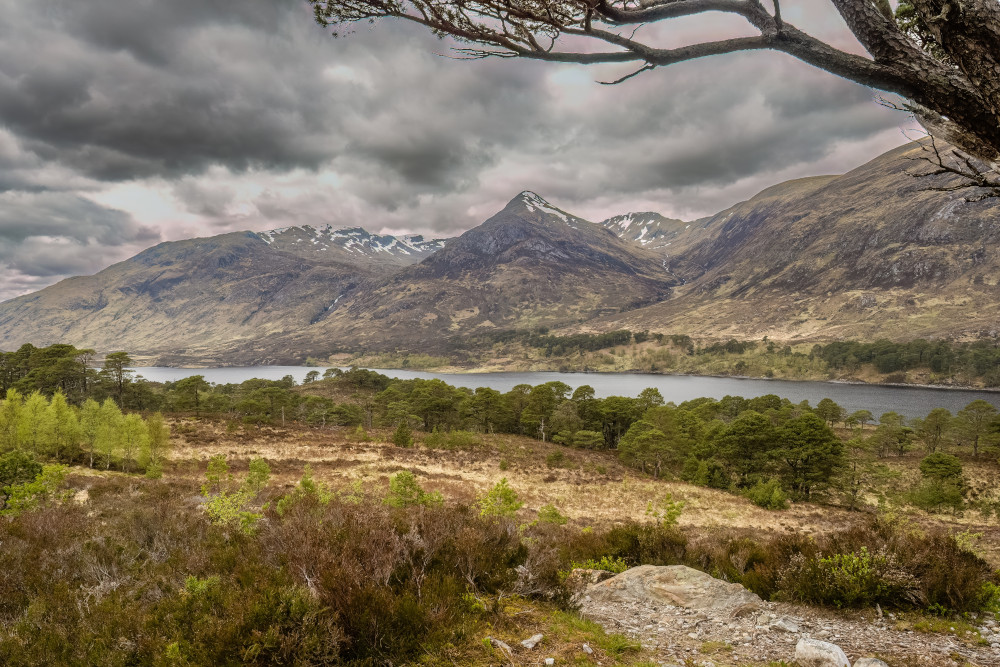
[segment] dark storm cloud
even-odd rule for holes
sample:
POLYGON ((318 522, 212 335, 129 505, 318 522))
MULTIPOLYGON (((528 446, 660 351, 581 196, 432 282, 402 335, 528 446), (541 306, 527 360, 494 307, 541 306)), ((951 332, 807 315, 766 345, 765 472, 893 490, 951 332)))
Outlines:
MULTIPOLYGON (((5 296, 39 283, 40 277, 96 270, 132 247, 183 234, 207 235, 229 230, 326 223, 452 235, 481 222, 522 189, 533 189, 566 209, 588 216, 640 208, 693 216, 717 211, 783 178, 817 169, 843 171, 887 148, 886 131, 905 119, 873 103, 871 92, 781 55, 755 52, 660 69, 610 88, 595 84, 627 72, 617 67, 592 69, 513 60, 461 61, 445 57, 449 46, 413 26, 387 22, 335 40, 312 22, 308 6, 300 0, 33 0, 0 0, 0 257, 5 296), (125 197, 132 215, 93 203, 121 184, 154 190, 181 203, 184 222, 175 222, 133 192, 125 197), (143 216, 147 208, 158 221, 154 231, 143 216), (876 140, 882 143, 867 153, 857 147, 876 140)), ((826 0, 804 0, 788 12, 814 11, 821 35, 837 34, 839 20, 826 0)))
POLYGON ((138 223, 124 212, 106 208, 72 193, 42 192, 9 192, 0 194, 0 300, 21 294, 26 287, 41 286, 70 275, 93 273, 139 249, 157 242, 160 238, 159 231, 138 223))

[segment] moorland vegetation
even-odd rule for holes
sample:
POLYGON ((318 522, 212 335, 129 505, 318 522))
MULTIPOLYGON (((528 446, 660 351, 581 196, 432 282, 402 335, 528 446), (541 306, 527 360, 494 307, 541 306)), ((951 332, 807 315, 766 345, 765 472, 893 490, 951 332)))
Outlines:
POLYGON ((774 396, 694 400, 667 405, 654 389, 631 397, 596 398, 591 389, 556 382, 501 391, 458 389, 438 380, 395 380, 366 369, 314 371, 305 382, 252 380, 238 385, 211 385, 198 376, 161 385, 132 378, 126 354, 108 358, 100 370, 89 369, 88 353, 64 347, 37 349, 8 381, 0 409, 0 485, 4 492, 0 523, 0 650, 9 664, 310 664, 491 663, 497 649, 485 637, 513 638, 540 627, 584 637, 598 650, 592 659, 629 663, 646 659, 638 646, 575 617, 565 576, 578 565, 686 564, 746 586, 765 598, 848 608, 871 606, 956 618, 999 609, 997 567, 977 545, 982 535, 948 522, 961 514, 987 525, 1000 506, 987 477, 995 472, 1000 421, 994 407, 979 400, 955 416, 940 408, 913 422, 894 414, 845 413, 832 401, 794 404, 774 396), (597 475, 615 465, 642 479, 673 479, 733 494, 780 515, 791 504, 855 512, 855 518, 812 534, 732 528, 711 530, 682 522, 687 500, 660 492, 611 521, 581 526, 557 502, 526 506, 526 489, 503 479, 512 452, 522 452, 527 466, 553 474, 584 464, 597 475), (281 428, 334 433, 347 444, 381 440, 390 450, 445 456, 492 455, 510 439, 493 482, 468 493, 444 493, 404 466, 383 482, 333 483, 304 467, 293 481, 275 482, 272 466, 289 464, 241 447, 239 437, 281 428), (204 461, 172 457, 168 445, 190 438, 204 423, 235 437, 204 461))

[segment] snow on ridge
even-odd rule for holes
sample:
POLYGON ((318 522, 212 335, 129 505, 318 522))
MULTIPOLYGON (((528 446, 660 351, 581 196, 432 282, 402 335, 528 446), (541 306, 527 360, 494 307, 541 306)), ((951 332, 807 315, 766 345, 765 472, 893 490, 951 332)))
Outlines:
POLYGON ((298 244, 306 242, 317 251, 329 250, 333 246, 338 246, 350 253, 362 255, 380 253, 387 253, 391 255, 412 255, 435 251, 445 246, 445 240, 439 239, 425 240, 423 235, 413 234, 398 236, 373 234, 358 226, 347 226, 335 227, 329 224, 316 227, 308 225, 283 227, 256 233, 267 244, 272 245, 281 240, 291 244, 298 244))
POLYGON ((578 219, 574 216, 570 216, 561 210, 552 205, 535 193, 530 191, 522 191, 519 196, 522 202, 529 212, 534 212, 536 209, 554 216, 558 218, 563 222, 572 226, 578 219))

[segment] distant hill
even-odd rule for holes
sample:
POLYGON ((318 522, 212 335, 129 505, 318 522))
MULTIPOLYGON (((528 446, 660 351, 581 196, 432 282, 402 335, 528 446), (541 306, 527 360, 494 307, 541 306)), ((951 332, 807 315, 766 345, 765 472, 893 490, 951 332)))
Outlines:
POLYGON ((630 328, 721 339, 769 337, 780 341, 931 337, 1000 338, 1000 201, 965 202, 963 194, 928 191, 929 184, 947 185, 947 178, 913 179, 919 147, 896 149, 846 174, 799 179, 780 184, 713 216, 686 223, 649 212, 623 214, 595 224, 551 205, 536 194, 524 191, 482 224, 453 239, 376 235, 358 227, 302 226, 161 244, 93 276, 75 278, 0 304, 0 349, 64 342, 105 351, 124 349, 161 363, 290 363, 339 351, 448 352, 452 340, 500 330, 546 327, 564 333, 630 328))
POLYGON ((800 179, 777 185, 720 213, 695 223, 700 231, 669 256, 671 269, 685 268, 688 281, 670 301, 591 323, 595 329, 646 328, 716 337, 759 338, 766 335, 778 340, 851 338, 865 340, 881 337, 903 340, 919 337, 997 338, 1000 331, 1000 200, 964 201, 970 191, 947 193, 927 190, 930 185, 948 185, 948 177, 915 178, 909 174, 921 171, 919 147, 904 145, 844 175, 800 179))

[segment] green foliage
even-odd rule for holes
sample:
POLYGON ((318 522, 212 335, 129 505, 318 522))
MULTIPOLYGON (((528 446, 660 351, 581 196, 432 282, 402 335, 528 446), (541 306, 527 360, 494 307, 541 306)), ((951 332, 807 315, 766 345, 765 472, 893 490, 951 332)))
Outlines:
POLYGON ((28 454, 19 450, 15 450, 0 457, 0 510, 5 509, 8 496, 8 488, 35 481, 42 473, 42 465, 38 463, 28 454))
POLYGON ((956 481, 961 482, 963 470, 961 461, 957 457, 945 453, 937 452, 929 455, 921 460, 919 467, 922 476, 926 478, 945 481, 956 481))
POLYGON ((570 565, 575 569, 581 569, 602 570, 618 574, 623 572, 629 568, 624 559, 605 555, 597 559, 590 559, 580 562, 574 562, 570 565))
POLYGON ((766 481, 760 480, 744 492, 745 497, 755 504, 763 508, 771 510, 780 510, 787 509, 788 505, 788 499, 777 479, 772 478, 766 481))
POLYGON ((402 419, 399 423, 393 434, 392 440, 394 445, 398 447, 407 448, 413 446, 413 439, 411 430, 406 419, 402 419))
POLYGON ((538 523, 558 525, 564 525, 568 523, 568 518, 560 513, 558 509, 551 503, 543 506, 538 510, 538 523))
POLYGON ((409 471, 402 471, 390 477, 389 491, 383 500, 384 504, 398 508, 406 508, 420 505, 427 506, 439 506, 443 504, 443 496, 438 492, 427 493, 422 489, 413 473, 409 471))
POLYGON ((604 444, 604 436, 599 432, 587 430, 579 430, 574 433, 572 437, 572 443, 574 447, 585 449, 596 449, 601 448, 604 444))
POLYGON ((658 502, 649 501, 645 512, 646 516, 653 517, 662 528, 669 528, 677 525, 678 520, 687 502, 680 500, 674 500, 671 493, 667 493, 658 502))
POLYGON ((308 502, 321 507, 329 504, 335 496, 334 492, 326 485, 313 479, 311 466, 307 465, 301 478, 293 491, 279 499, 275 506, 276 513, 281 517, 298 503, 308 502))
POLYGON ((509 485, 505 476, 486 493, 479 497, 477 504, 480 516, 494 518, 513 518, 518 510, 523 506, 516 493, 509 485))
POLYGON ((207 514, 214 525, 237 526, 244 534, 253 534, 266 506, 257 508, 255 501, 269 479, 270 471, 268 464, 261 458, 251 460, 248 474, 242 482, 237 484, 233 476, 229 473, 225 458, 220 455, 210 460, 206 473, 206 480, 202 487, 202 494, 208 496, 204 506, 207 514))
POLYGON ((872 606, 876 603, 886 605, 898 604, 903 600, 916 601, 916 578, 901 567, 893 553, 883 550, 873 553, 863 546, 855 552, 825 556, 819 554, 810 559, 799 553, 794 557, 782 576, 781 586, 788 595, 798 600, 840 607, 872 606))
POLYGON ((64 502, 72 493, 59 491, 68 473, 68 468, 63 465, 56 464, 43 466, 42 471, 33 481, 14 484, 4 487, 3 492, 7 495, 5 509, 0 510, 0 515, 15 516, 34 510, 46 503, 53 502, 64 502))

